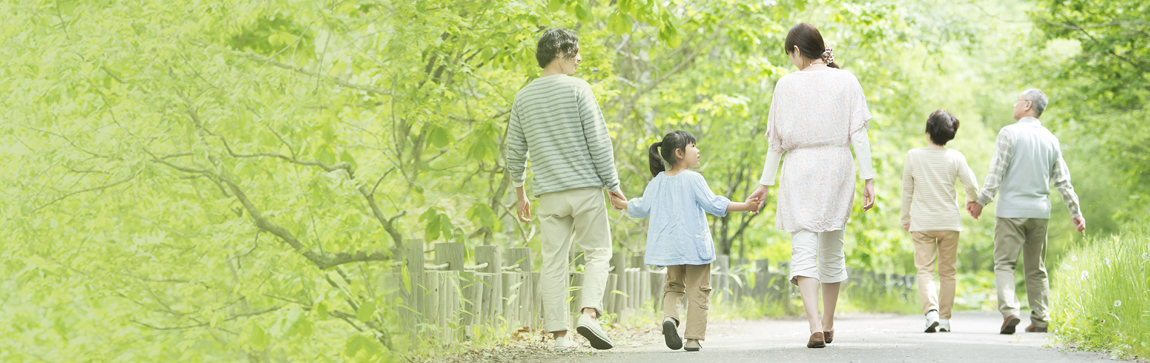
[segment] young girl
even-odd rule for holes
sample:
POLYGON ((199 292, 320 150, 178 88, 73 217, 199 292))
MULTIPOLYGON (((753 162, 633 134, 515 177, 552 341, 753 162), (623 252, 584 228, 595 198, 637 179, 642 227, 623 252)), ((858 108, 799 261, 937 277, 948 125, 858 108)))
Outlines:
POLYGON ((978 193, 975 177, 962 153, 945 147, 948 141, 953 139, 959 126, 957 118, 941 109, 931 114, 926 123, 926 136, 929 146, 908 151, 904 168, 901 223, 904 229, 911 232, 915 250, 914 260, 918 273, 917 279, 920 298, 925 316, 925 332, 951 332, 950 321, 956 286, 956 265, 959 235, 962 230, 960 210, 956 204, 955 180, 959 179, 965 188, 967 204, 974 203, 978 193), (941 284, 941 300, 934 290, 934 276, 936 253, 941 284))
POLYGON ((664 296, 665 319, 663 329, 667 346, 674 350, 684 348, 688 351, 698 351, 706 330, 710 285, 710 265, 715 259, 715 250, 704 213, 725 217, 727 211, 753 211, 758 205, 757 199, 742 203, 733 203, 726 197, 714 195, 701 175, 688 169, 699 165, 699 153, 694 136, 684 131, 675 131, 666 135, 662 141, 649 147, 650 169, 654 178, 647 186, 642 197, 628 201, 617 197, 611 199, 612 206, 627 210, 632 219, 651 216, 647 237, 645 261, 646 265, 665 266, 667 272, 664 296), (678 307, 685 293, 688 300, 688 318, 685 334, 687 341, 684 346, 677 330, 680 321, 678 307), (665 171, 665 165, 672 169, 665 171))

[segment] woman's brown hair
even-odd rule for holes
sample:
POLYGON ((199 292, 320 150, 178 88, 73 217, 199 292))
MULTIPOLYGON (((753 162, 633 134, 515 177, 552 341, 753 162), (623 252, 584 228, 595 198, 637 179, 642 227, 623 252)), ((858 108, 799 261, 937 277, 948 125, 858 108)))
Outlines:
MULTIPOLYGON (((785 50, 787 54, 791 54, 797 45, 801 56, 811 60, 818 59, 828 60, 824 55, 827 50, 822 36, 816 27, 807 23, 800 23, 790 29, 785 41, 785 50)), ((837 64, 832 60, 826 64, 832 68, 839 68, 837 64)))

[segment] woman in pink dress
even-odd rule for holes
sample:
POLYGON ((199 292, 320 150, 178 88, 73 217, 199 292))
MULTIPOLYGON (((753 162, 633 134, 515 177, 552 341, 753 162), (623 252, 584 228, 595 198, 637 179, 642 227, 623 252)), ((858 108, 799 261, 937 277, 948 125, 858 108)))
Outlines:
POLYGON ((875 201, 872 169, 866 125, 871 118, 861 86, 854 75, 837 67, 818 30, 810 24, 803 23, 791 28, 785 42, 785 49, 791 61, 799 70, 783 77, 777 82, 769 112, 766 136, 769 148, 760 187, 750 196, 763 201, 770 186, 774 185, 781 157, 785 154, 777 203, 776 228, 792 233, 792 253, 790 281, 799 287, 811 332, 808 348, 821 348, 833 340, 833 318, 841 282, 847 279, 844 250, 844 230, 852 209, 855 191, 854 166, 850 149, 853 144, 860 171, 860 177, 865 180, 863 210, 869 210, 875 201), (824 316, 819 320, 817 301, 820 282, 823 293, 824 316))

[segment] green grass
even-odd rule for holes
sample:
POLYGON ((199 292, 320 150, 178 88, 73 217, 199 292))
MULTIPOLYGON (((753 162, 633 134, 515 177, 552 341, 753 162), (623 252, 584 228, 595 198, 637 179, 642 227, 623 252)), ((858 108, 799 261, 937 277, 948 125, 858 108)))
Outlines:
POLYGON ((1055 336, 1065 344, 1083 349, 1108 351, 1118 358, 1150 358, 1150 270, 1150 224, 1127 229, 1124 234, 1106 237, 1087 238, 1086 243, 1073 249, 1063 258, 1052 283, 1050 318, 1055 336))

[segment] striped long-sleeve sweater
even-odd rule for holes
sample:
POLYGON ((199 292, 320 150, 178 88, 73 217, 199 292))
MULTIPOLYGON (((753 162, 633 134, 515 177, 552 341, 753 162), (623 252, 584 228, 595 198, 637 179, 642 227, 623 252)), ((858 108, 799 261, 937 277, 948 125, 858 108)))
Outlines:
POLYGON ((968 203, 976 200, 978 193, 977 181, 963 154, 956 150, 944 148, 917 148, 909 151, 904 166, 901 223, 910 226, 910 231, 962 231, 961 216, 961 206, 956 203, 957 195, 955 185, 956 178, 963 185, 968 203))
POLYGON ((612 144, 602 112, 588 83, 581 79, 560 74, 535 79, 517 93, 511 109, 507 143, 506 168, 514 187, 524 186, 529 151, 534 177, 534 195, 584 188, 605 188, 611 191, 619 191, 619 182, 614 161, 612 144))

